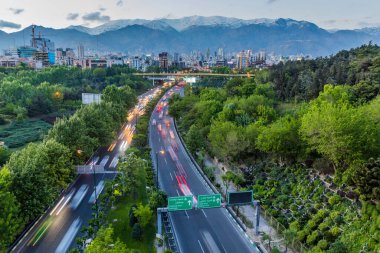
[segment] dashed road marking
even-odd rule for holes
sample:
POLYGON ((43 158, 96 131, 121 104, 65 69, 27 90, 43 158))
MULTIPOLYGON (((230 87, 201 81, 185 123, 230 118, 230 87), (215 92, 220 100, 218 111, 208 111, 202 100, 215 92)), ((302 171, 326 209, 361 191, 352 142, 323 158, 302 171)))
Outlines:
POLYGON ((198 240, 199 245, 203 253, 205 253, 204 249, 203 248, 200 241, 198 240))

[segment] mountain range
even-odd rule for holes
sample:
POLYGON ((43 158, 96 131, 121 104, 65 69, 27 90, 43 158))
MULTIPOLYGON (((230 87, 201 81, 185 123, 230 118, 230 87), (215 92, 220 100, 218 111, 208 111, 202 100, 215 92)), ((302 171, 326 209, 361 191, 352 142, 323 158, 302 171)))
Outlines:
MULTIPOLYGON (((36 26, 37 33, 55 42, 56 47, 71 48, 76 48, 80 43, 84 45, 86 49, 105 52, 122 52, 131 54, 150 53, 157 53, 163 51, 185 53, 195 50, 205 51, 209 48, 214 51, 221 47, 228 52, 235 52, 245 49, 251 49, 255 51, 265 51, 283 55, 308 54, 315 56, 324 56, 332 54, 340 50, 359 46, 370 41, 374 43, 380 43, 380 28, 368 28, 352 30, 343 30, 329 31, 321 28, 311 22, 288 19, 257 19, 247 20, 217 16, 210 17, 193 16, 177 19, 168 19, 164 18, 153 20, 137 19, 115 20, 93 28, 81 26, 72 26, 65 28, 58 29, 36 26)), ((13 46, 29 44, 31 33, 31 26, 20 31, 12 33, 7 33, 0 31, 0 48, 4 49, 13 46)))

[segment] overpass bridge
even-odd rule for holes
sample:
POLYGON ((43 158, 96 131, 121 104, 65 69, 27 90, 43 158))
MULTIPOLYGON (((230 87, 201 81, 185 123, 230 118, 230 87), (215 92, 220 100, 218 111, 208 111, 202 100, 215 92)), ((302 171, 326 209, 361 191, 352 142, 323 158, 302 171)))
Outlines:
POLYGON ((137 76, 157 78, 164 77, 168 77, 166 78, 173 77, 231 77, 229 78, 238 77, 245 77, 250 78, 252 75, 248 73, 244 74, 229 74, 209 73, 133 73, 133 75, 137 76))

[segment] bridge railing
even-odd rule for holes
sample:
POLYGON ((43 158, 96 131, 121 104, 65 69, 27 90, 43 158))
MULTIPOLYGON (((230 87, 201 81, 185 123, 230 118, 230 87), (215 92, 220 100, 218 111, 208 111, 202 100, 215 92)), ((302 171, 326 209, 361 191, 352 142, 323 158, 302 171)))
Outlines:
POLYGON ((95 170, 95 174, 104 173, 105 173, 105 170, 103 165, 77 165, 76 168, 77 174, 90 174, 94 173, 94 169, 95 170))

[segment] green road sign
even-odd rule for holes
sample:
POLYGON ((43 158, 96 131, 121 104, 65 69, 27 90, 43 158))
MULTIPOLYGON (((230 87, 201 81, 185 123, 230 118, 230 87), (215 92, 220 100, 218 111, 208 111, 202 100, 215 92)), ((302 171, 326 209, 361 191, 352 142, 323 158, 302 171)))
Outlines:
POLYGON ((193 201, 193 200, 192 196, 181 196, 177 197, 169 197, 168 200, 168 211, 173 211, 188 210, 192 209, 193 201))
POLYGON ((200 208, 219 208, 221 205, 221 195, 219 194, 214 194, 212 195, 198 195, 198 202, 197 207, 200 208))

